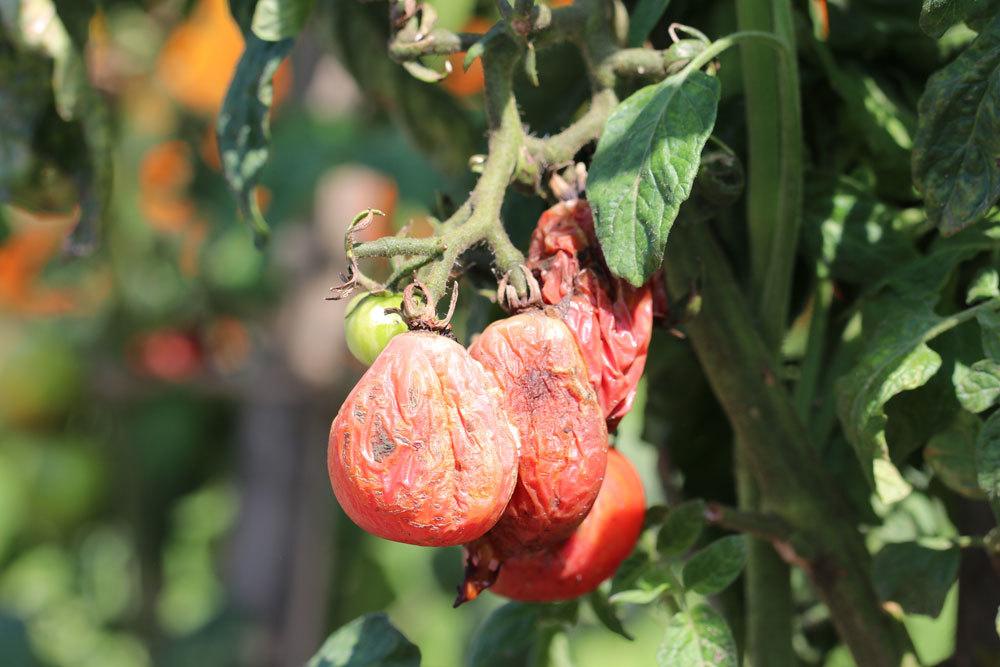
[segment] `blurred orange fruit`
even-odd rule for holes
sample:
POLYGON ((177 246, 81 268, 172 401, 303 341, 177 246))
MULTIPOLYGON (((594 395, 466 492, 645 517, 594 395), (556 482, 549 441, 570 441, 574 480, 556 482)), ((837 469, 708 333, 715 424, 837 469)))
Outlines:
POLYGON ((76 304, 72 291, 47 288, 39 284, 39 277, 43 269, 59 252, 65 239, 79 218, 79 208, 72 214, 39 214, 9 206, 5 209, 11 220, 12 231, 0 246, 0 309, 28 315, 56 315, 72 311, 76 304))
MULTIPOLYGON (((442 82, 445 88, 454 95, 460 97, 467 97, 481 92, 484 87, 484 75, 481 60, 477 58, 466 72, 463 68, 465 52, 452 54, 448 59, 453 70, 442 82)), ((482 17, 474 17, 467 22, 461 32, 484 33, 492 27, 492 22, 482 17)))
MULTIPOLYGON (((241 32, 230 14, 226 0, 199 0, 190 17, 174 29, 168 37, 159 57, 156 74, 171 96, 194 112, 206 115, 214 115, 220 108, 238 60, 243 50, 244 42, 241 32)), ((275 107, 286 96, 290 88, 291 72, 286 59, 276 72, 274 81, 275 107)))
POLYGON ((186 332, 173 329, 160 329, 146 334, 137 335, 130 343, 129 360, 133 370, 139 374, 173 382, 179 382, 192 378, 202 369, 202 356, 200 348, 194 336, 186 332))
POLYGON ((185 142, 178 140, 162 142, 148 150, 142 160, 139 172, 140 204, 144 217, 152 227, 161 231, 176 232, 183 228, 194 216, 195 210, 193 203, 187 198, 186 189, 193 178, 193 169, 191 163, 191 150, 185 142))

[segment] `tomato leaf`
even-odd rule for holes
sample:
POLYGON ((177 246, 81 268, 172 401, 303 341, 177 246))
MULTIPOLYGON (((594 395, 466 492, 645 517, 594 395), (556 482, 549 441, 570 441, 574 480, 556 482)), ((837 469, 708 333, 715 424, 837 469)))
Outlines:
POLYGON ((975 363, 970 367, 957 362, 953 374, 953 381, 955 385, 956 395, 961 405, 971 413, 980 413, 995 405, 1000 395, 1000 362, 988 358, 975 363))
POLYGON ((960 556, 959 548, 954 547, 934 548, 913 542, 887 543, 874 557, 872 565, 872 575, 877 592, 882 600, 896 602, 905 612, 935 617, 940 613, 947 593, 957 578, 960 556))
POLYGON ((699 603, 691 609, 674 614, 668 623, 665 634, 657 655, 657 664, 661 667, 736 667, 738 663, 735 642, 728 626, 720 614, 705 603, 699 603))
POLYGON ((636 4, 630 17, 627 42, 630 47, 641 47, 663 15, 670 4, 670 0, 639 0, 636 4))
POLYGON ((990 17, 1000 9, 1000 3, 996 0, 924 0, 919 20, 920 29, 932 37, 939 37, 950 27, 960 22, 977 24, 990 17))
POLYGON ((720 92, 718 79, 696 70, 687 76, 675 75, 658 84, 643 88, 622 102, 610 116, 596 150, 588 179, 588 196, 594 211, 596 231, 609 268, 616 275, 637 286, 643 284, 660 266, 669 232, 682 202, 688 198, 699 166, 701 151, 714 125, 720 92))
POLYGON ((894 268, 919 257, 916 247, 916 240, 923 216, 904 216, 900 210, 876 199, 859 184, 843 177, 833 182, 807 186, 802 237, 804 247, 809 256, 828 267, 834 279, 864 285, 883 278, 894 268))
POLYGON ((663 556, 678 556, 689 550, 695 543, 700 535, 704 524, 704 503, 700 500, 691 500, 671 508, 657 537, 657 549, 663 556))
POLYGON ((715 594, 727 588, 741 573, 747 561, 748 549, 746 539, 740 535, 731 535, 715 541, 694 555, 685 565, 683 571, 684 588, 705 595, 715 594))
POLYGON ((978 485, 975 461, 975 447, 981 420, 967 412, 959 411, 952 423, 944 430, 930 438, 924 450, 925 460, 940 480, 955 492, 972 499, 982 500, 984 495, 978 485))
POLYGON ((1000 521, 1000 411, 994 411, 987 420, 981 429, 976 444, 976 464, 979 486, 986 494, 996 516, 1000 521))
POLYGON ((263 40, 248 32, 244 52, 239 61, 218 117, 217 128, 219 149, 226 179, 236 196, 241 214, 251 227, 256 245, 261 246, 268 240, 269 229, 255 199, 255 189, 268 156, 270 137, 269 114, 273 99, 273 76, 282 60, 290 50, 293 42, 290 38, 275 42, 263 40))
POLYGON ((919 104, 919 124, 914 144, 913 159, 914 182, 924 195, 928 218, 946 234, 954 233, 980 220, 1000 197, 1000 99, 1000 15, 997 15, 983 30, 968 49, 952 62, 931 76, 919 104))
POLYGON ((1000 311, 995 311, 985 310, 977 314, 977 321, 980 327, 982 345, 984 353, 990 358, 995 361, 1000 361, 1000 311))
POLYGON ((979 271, 974 278, 969 287, 966 298, 966 302, 970 304, 980 300, 1000 297, 1000 273, 995 267, 988 267, 979 271))
POLYGON ((597 617, 606 628, 615 633, 630 641, 634 639, 626 630, 614 607, 610 602, 604 587, 600 587, 591 592, 588 598, 592 609, 597 617))
POLYGON ((251 28, 254 34, 261 39, 275 42, 285 39, 295 37, 303 27, 315 0, 258 0, 253 13, 251 28))
POLYGON ((868 481, 885 503, 896 502, 909 494, 911 488, 890 460, 885 430, 888 419, 885 412, 885 404, 895 395, 924 385, 937 371, 941 364, 941 357, 926 345, 926 340, 940 320, 924 302, 903 300, 891 296, 881 300, 876 309, 881 309, 882 321, 868 337, 868 342, 857 365, 837 381, 835 387, 839 417, 845 434, 860 460, 868 481))
POLYGON ((381 612, 364 615, 337 630, 328 638, 319 651, 309 662, 307 667, 419 667, 421 660, 420 650, 392 625, 386 614, 381 612))
POLYGON ((575 623, 578 605, 575 601, 557 604, 529 604, 514 602, 506 604, 492 612, 472 637, 467 663, 469 667, 505 667, 509 665, 536 664, 565 664, 565 648, 556 638, 567 626, 575 623))

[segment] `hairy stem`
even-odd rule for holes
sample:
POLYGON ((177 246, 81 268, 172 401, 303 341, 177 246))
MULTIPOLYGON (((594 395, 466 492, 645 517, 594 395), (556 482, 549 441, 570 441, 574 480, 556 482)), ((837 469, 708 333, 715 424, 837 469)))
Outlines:
POLYGON ((692 285, 700 285, 703 306, 685 327, 704 371, 735 432, 739 449, 765 493, 760 511, 775 513, 802 535, 815 554, 801 563, 821 598, 829 607, 834 624, 859 666, 897 667, 910 647, 904 631, 895 620, 885 614, 869 578, 870 556, 850 517, 845 502, 823 471, 789 394, 779 381, 774 352, 757 331, 755 320, 726 259, 705 224, 679 219, 673 228, 666 262, 667 280, 675 298, 681 298, 692 285))
MULTIPOLYGON (((498 270, 504 274, 524 262, 523 256, 510 241, 503 227, 500 212, 507 188, 516 170, 524 140, 524 134, 512 89, 512 73, 521 55, 513 41, 505 37, 494 40, 483 59, 486 83, 485 98, 488 123, 490 127, 489 154, 483 167, 483 171, 469 199, 471 213, 465 222, 453 228, 446 223, 445 241, 446 245, 441 260, 427 267, 423 277, 431 303, 436 304, 445 293, 450 274, 461 254, 476 244, 485 241, 494 253, 498 270)), ((526 291, 526 285, 520 272, 513 272, 511 282, 521 295, 526 291)))

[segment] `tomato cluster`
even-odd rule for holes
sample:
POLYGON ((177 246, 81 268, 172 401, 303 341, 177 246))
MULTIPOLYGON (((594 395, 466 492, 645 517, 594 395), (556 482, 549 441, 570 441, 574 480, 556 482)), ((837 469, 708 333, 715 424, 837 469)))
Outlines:
MULTIPOLYGON (((457 604, 474 598, 487 587, 516 600, 563 600, 588 592, 613 573, 638 540, 644 513, 643 487, 631 463, 608 445, 608 428, 628 411, 644 363, 652 322, 652 287, 628 288, 602 271, 586 202, 561 204, 542 216, 532 244, 532 268, 542 276, 545 305, 490 324, 467 350, 447 337, 428 331, 399 333, 395 326, 368 336, 372 345, 357 357, 376 357, 334 418, 329 439, 328 468, 334 493, 347 515, 362 528, 385 539, 426 546, 466 545, 466 577, 459 589, 457 604)), ((376 302, 369 297, 350 309, 349 326, 368 320, 374 310, 397 305, 396 297, 376 302)))

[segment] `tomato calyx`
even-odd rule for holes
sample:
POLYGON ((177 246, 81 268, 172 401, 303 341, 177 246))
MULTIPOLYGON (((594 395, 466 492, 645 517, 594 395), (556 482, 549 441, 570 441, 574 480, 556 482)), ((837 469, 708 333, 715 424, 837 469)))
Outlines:
POLYGON ((494 552, 493 548, 488 541, 482 540, 466 547, 465 570, 463 581, 457 586, 458 594, 453 604, 453 609, 475 599, 485 590, 494 584, 499 576, 501 566, 501 562, 494 552))
POLYGON ((507 312, 511 314, 517 314, 543 305, 540 285, 531 270, 526 265, 522 264, 516 268, 504 274, 498 284, 497 295, 497 304, 507 312), (514 271, 519 271, 523 274, 526 285, 526 295, 520 296, 516 288, 511 282, 511 278, 514 271))
POLYGON ((411 331, 429 331, 455 339, 451 325, 451 321, 456 309, 458 294, 458 283, 453 281, 449 307, 444 318, 438 318, 436 310, 431 304, 427 287, 418 279, 414 277, 414 281, 404 288, 402 306, 397 309, 387 309, 387 312, 396 312, 402 317, 411 331), (416 294, 417 288, 421 293, 421 297, 416 294))

